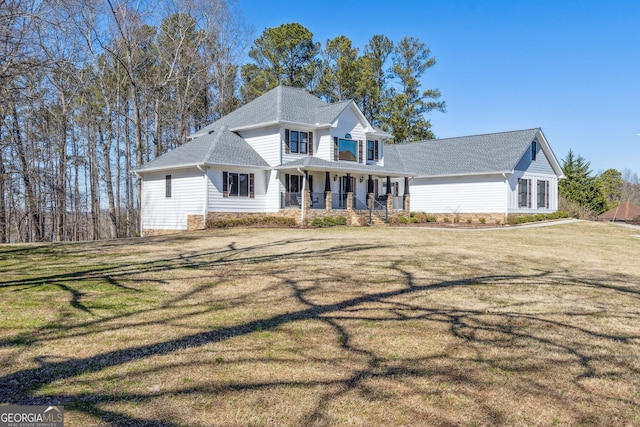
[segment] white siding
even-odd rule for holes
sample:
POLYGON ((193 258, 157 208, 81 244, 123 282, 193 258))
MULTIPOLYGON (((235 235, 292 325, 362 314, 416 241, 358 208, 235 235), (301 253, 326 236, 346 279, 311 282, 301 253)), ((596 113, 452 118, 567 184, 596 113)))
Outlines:
POLYGON ((315 134, 313 139, 317 138, 317 149, 313 156, 329 161, 334 160, 332 159, 333 151, 333 139, 330 134, 329 129, 319 129, 315 134))
MULTIPOLYGON (((501 176, 487 176, 483 177, 474 177, 422 178, 410 180, 410 202, 412 211, 435 213, 487 213, 506 212, 507 206, 507 186, 505 178, 501 176)), ((404 191, 401 187, 400 194, 404 191)))
POLYGON ((271 127, 244 131, 240 134, 250 146, 271 166, 275 166, 281 164, 281 138, 283 138, 281 134, 280 128, 276 126, 271 127))
POLYGON ((199 169, 143 174, 142 207, 142 229, 187 230, 187 215, 194 214, 203 215, 205 206, 205 180, 204 175, 199 169), (171 175, 171 198, 166 198, 166 175, 171 175))
POLYGON ((278 212, 280 207, 280 199, 281 183, 278 177, 278 171, 274 170, 270 171, 265 171, 266 178, 265 185, 266 186, 265 193, 265 208, 266 212, 278 212))
POLYGON ((208 211, 213 212, 266 212, 274 203, 268 199, 267 194, 273 198, 273 191, 267 191, 268 187, 273 187, 271 178, 272 172, 263 170, 236 167, 228 166, 230 167, 211 168, 207 170, 208 182, 208 211), (246 197, 223 197, 223 171, 238 173, 254 173, 254 198, 246 197))

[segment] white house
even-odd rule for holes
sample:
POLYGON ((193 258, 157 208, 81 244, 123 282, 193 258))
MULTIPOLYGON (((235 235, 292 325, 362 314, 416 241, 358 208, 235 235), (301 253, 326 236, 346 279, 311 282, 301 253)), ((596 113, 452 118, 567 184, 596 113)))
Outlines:
POLYGON ((142 182, 141 233, 148 234, 203 228, 208 220, 257 214, 284 215, 299 219, 340 213, 352 219, 369 212, 420 211, 434 213, 505 214, 532 212, 554 212, 557 208, 557 182, 562 176, 561 169, 540 129, 394 145, 383 143, 392 136, 370 125, 353 100, 329 104, 301 89, 279 86, 192 135, 188 143, 155 159, 136 171, 142 182))

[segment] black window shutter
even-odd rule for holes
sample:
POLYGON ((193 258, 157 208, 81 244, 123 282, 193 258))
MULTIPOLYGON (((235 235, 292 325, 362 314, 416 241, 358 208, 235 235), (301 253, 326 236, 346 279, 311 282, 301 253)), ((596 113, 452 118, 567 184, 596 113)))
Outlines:
POLYGON ((254 198, 255 197, 254 188, 254 173, 250 173, 249 176, 249 196, 250 198, 254 198))
POLYGON ((374 143, 374 157, 375 161, 379 161, 379 141, 376 140, 374 143))
POLYGON ((285 153, 288 154, 290 153, 289 138, 290 140, 290 131, 289 129, 285 129, 285 153))
POLYGON ((359 140, 358 143, 358 162, 362 162, 363 156, 363 144, 364 144, 362 140, 359 140))
POLYGON ((314 133, 310 132, 308 134, 308 152, 309 156, 313 156, 313 134, 314 133))
POLYGON ((223 174, 223 197, 228 197, 228 172, 224 171, 223 174))
POLYGON ((337 161, 338 159, 338 138, 336 137, 333 138, 334 142, 334 161, 337 161))
POLYGON ((531 192, 532 194, 531 187, 531 181, 529 178, 527 181, 527 207, 530 208, 531 208, 531 192))
POLYGON ((290 192, 290 176, 289 174, 285 174, 285 192, 290 192))
POLYGON ((549 208, 549 181, 545 181, 545 208, 549 208))

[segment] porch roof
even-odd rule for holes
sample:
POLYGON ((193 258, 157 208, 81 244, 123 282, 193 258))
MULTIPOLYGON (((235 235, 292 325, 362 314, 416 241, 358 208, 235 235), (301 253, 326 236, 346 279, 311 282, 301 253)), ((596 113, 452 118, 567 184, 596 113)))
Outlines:
POLYGON ((315 157, 306 157, 288 162, 273 168, 276 170, 301 169, 311 171, 319 171, 340 172, 360 174, 368 174, 380 176, 411 177, 415 175, 401 170, 394 170, 376 165, 367 165, 359 163, 346 161, 329 161, 315 157))

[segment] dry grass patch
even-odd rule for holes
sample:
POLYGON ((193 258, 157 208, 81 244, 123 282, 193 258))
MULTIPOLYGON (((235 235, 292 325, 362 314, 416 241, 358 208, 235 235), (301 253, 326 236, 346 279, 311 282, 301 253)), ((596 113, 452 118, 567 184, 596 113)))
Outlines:
POLYGON ((605 224, 579 223, 544 228, 473 231, 425 229, 339 229, 304 230, 232 229, 113 242, 0 247, 0 308, 4 318, 0 335, 0 403, 64 404, 68 425, 403 425, 640 425, 640 266, 637 261, 640 245, 632 230, 605 224))

